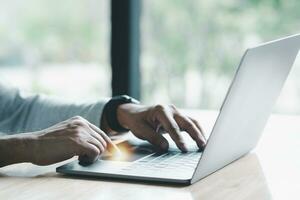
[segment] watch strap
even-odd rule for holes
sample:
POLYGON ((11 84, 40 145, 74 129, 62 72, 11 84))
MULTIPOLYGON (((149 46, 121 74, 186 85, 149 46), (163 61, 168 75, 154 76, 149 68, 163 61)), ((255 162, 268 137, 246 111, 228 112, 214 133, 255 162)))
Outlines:
POLYGON ((123 127, 119 122, 117 118, 117 110, 118 106, 124 104, 129 103, 133 103, 138 104, 139 102, 139 101, 127 95, 121 95, 119 96, 115 96, 110 99, 106 104, 103 111, 106 117, 106 120, 108 125, 113 131, 120 132, 125 132, 129 131, 129 130, 123 127))

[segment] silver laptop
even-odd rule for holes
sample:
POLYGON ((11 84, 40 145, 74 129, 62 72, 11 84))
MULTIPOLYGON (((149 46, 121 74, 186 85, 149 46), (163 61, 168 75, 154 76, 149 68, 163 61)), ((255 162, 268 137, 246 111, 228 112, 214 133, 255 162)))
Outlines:
POLYGON ((271 113, 272 108, 276 101, 297 55, 300 47, 300 34, 292 36, 262 44, 253 48, 248 48, 241 60, 241 61, 221 108, 217 119, 212 130, 206 146, 203 152, 197 151, 196 145, 192 142, 189 143, 189 151, 186 153, 182 153, 171 145, 169 151, 164 153, 158 152, 150 145, 146 142, 136 139, 130 139, 122 141, 117 145, 127 154, 121 158, 116 158, 112 156, 103 156, 96 162, 88 166, 81 166, 77 160, 57 168, 57 172, 72 175, 82 175, 96 177, 114 178, 132 180, 152 181, 168 183, 189 184, 194 183, 245 155, 255 147, 260 137, 268 119, 271 113))

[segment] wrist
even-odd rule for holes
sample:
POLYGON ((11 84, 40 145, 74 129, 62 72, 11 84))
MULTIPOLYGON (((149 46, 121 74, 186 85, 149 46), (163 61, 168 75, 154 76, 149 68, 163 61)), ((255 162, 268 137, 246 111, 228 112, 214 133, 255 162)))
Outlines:
POLYGON ((135 99, 126 95, 119 95, 121 96, 116 96, 111 98, 109 102, 104 106, 103 112, 104 120, 103 122, 104 124, 106 119, 107 126, 113 131, 116 132, 125 132, 129 131, 128 127, 129 127, 126 119, 129 113, 127 109, 128 106, 134 104, 139 104, 139 102, 135 99), (121 125, 123 124, 124 126, 121 125))
POLYGON ((125 128, 127 129, 131 129, 130 128, 129 120, 128 120, 130 117, 130 111, 133 105, 134 106, 137 104, 127 103, 126 104, 122 104, 117 107, 117 119, 120 125, 125 128))
POLYGON ((114 131, 110 128, 108 124, 107 119, 105 112, 103 112, 101 117, 100 128, 101 130, 108 134, 113 134, 116 132, 114 131))
POLYGON ((0 166, 4 166, 17 163, 26 162, 33 162, 34 158, 34 149, 36 140, 36 136, 32 134, 21 134, 17 135, 13 135, 4 137, 0 139, 0 153, 1 157, 0 166))

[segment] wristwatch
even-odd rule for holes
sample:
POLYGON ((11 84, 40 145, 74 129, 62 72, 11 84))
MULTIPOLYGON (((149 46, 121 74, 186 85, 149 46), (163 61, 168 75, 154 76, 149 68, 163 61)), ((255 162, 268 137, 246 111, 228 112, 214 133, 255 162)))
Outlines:
POLYGON ((103 112, 106 117, 106 120, 108 125, 113 131, 120 132, 125 132, 129 131, 129 130, 123 127, 119 122, 117 118, 117 110, 118 106, 123 104, 130 103, 138 104, 141 103, 137 100, 129 96, 125 95, 121 95, 119 96, 115 96, 110 99, 106 104, 104 108, 103 112))

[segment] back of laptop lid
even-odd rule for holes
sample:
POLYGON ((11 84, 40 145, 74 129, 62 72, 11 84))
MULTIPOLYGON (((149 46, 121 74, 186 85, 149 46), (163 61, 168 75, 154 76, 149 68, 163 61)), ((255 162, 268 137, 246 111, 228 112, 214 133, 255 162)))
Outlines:
POLYGON ((296 35, 264 44, 254 48, 248 49, 244 55, 233 81, 224 101, 219 115, 197 168, 191 181, 192 183, 212 173, 239 158, 255 147, 266 124, 268 118, 291 68, 298 53, 300 45, 300 35, 296 35))

